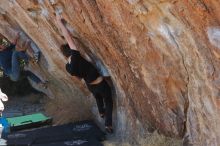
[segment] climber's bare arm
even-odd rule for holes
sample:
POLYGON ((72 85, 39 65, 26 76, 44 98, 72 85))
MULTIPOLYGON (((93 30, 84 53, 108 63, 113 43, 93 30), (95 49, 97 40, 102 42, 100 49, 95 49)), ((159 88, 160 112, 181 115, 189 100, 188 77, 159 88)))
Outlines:
POLYGON ((60 15, 58 14, 56 14, 56 19, 59 26, 63 34, 63 35, 67 42, 70 48, 74 50, 78 50, 77 49, 74 43, 73 39, 72 39, 70 34, 66 27, 64 25, 62 21, 62 19, 60 15))

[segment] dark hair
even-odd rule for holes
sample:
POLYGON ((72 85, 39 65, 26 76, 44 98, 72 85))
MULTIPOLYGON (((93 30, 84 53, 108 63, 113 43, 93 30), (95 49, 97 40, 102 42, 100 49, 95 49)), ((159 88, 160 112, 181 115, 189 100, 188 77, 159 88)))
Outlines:
POLYGON ((68 44, 64 44, 62 45, 61 45, 60 49, 62 53, 65 57, 67 57, 71 56, 71 50, 68 44))

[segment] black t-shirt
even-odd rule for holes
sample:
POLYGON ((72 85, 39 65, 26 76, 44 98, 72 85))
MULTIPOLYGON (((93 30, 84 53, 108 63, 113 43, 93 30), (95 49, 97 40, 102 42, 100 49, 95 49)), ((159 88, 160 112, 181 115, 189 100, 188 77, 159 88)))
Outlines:
POLYGON ((76 76, 82 78, 88 83, 90 83, 98 78, 100 75, 95 67, 89 62, 82 57, 79 51, 73 50, 71 50, 71 62, 66 64, 66 68, 67 72, 69 72, 72 76, 76 76))

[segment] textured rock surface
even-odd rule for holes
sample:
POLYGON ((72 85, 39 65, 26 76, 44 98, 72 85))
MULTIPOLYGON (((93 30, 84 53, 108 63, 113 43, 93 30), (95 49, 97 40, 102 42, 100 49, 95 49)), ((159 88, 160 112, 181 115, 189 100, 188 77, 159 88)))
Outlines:
MULTIPOLYGON (((9 39, 13 39, 13 30, 19 29, 25 32, 37 45, 41 50, 45 59, 41 59, 40 66, 36 65, 32 69, 43 77, 50 80, 49 89, 45 93, 54 98, 76 98, 84 96, 79 90, 88 95, 88 93, 81 82, 66 73, 64 67, 65 60, 59 51, 59 46, 64 42, 59 31, 58 31, 54 16, 55 11, 63 11, 63 15, 67 22, 70 31, 76 39, 77 46, 89 56, 90 60, 101 63, 102 68, 106 68, 112 78, 115 89, 115 107, 114 114, 116 133, 124 138, 129 137, 134 141, 143 136, 148 131, 158 129, 163 135, 180 138, 184 138, 186 143, 194 145, 204 146, 209 145, 216 146, 220 145, 220 118, 220 94, 219 90, 220 82, 219 70, 220 46, 220 0, 101 0, 0 0, 0 7, 1 16, 0 27, 0 33, 9 39)), ((83 102, 77 105, 86 104, 83 102)))

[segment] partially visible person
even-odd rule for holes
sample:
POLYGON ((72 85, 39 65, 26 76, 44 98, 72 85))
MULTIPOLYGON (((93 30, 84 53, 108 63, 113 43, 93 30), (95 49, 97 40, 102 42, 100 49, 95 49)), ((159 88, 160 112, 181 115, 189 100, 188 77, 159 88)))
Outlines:
POLYGON ((95 97, 99 112, 100 116, 105 119, 105 126, 106 132, 111 133, 113 133, 112 122, 112 117, 113 103, 111 89, 107 82, 104 79, 99 73, 98 71, 92 64, 82 57, 79 51, 76 47, 68 31, 64 25, 62 21, 60 14, 56 14, 57 23, 61 29, 62 33, 68 44, 64 45, 61 46, 61 50, 64 56, 68 59, 68 63, 66 64, 66 68, 67 72, 73 76, 75 76, 84 79, 88 88, 92 93, 95 97))
POLYGON ((2 116, 2 113, 4 109, 4 105, 2 101, 5 101, 3 102, 8 101, 8 99, 7 95, 2 92, 0 88, 0 116, 2 116))
MULTIPOLYGON (((45 81, 41 81, 41 79, 34 74, 28 70, 22 70, 24 66, 28 64, 29 62, 29 58, 25 51, 20 51, 16 50, 16 46, 18 41, 20 37, 20 33, 17 33, 17 34, 13 42, 6 46, 4 44, 0 44, 0 67, 2 68, 5 75, 9 76, 9 78, 13 81, 17 81, 20 79, 21 75, 22 74, 27 77, 34 81, 36 83, 45 88, 46 87, 46 83, 45 81)), ((24 47, 27 48, 29 44, 30 46, 30 41, 26 41, 24 47)))

